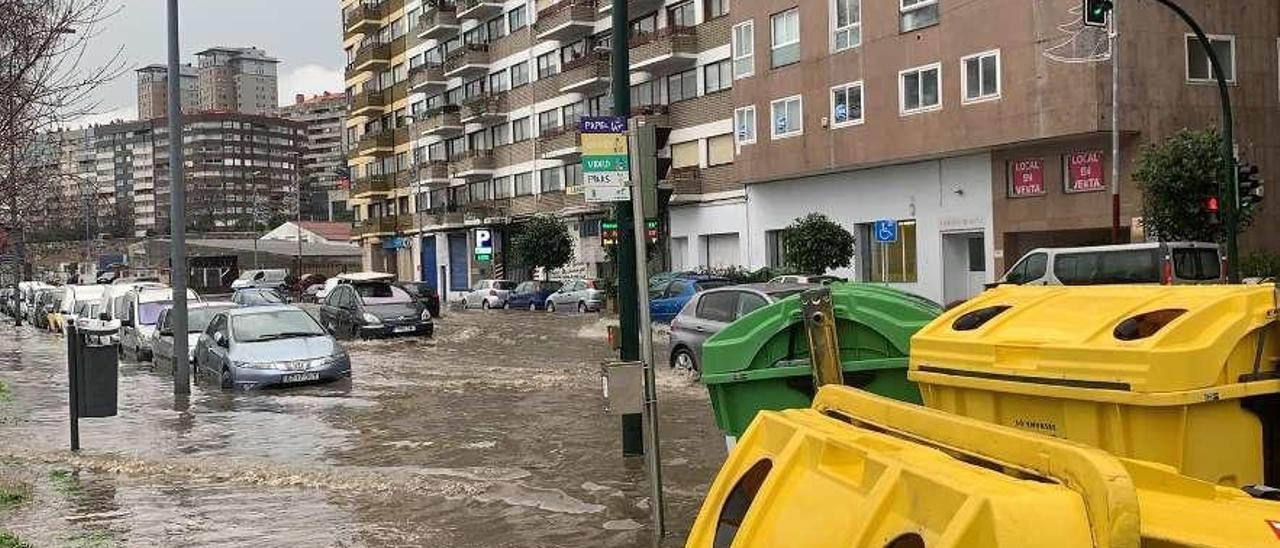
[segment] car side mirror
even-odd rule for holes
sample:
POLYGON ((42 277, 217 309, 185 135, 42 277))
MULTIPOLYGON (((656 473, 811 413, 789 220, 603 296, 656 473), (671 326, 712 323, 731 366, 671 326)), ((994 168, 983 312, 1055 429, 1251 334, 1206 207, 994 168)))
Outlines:
POLYGON ((130 319, 126 318, 120 320, 120 323, 122 327, 133 327, 134 325, 133 321, 130 319))
POLYGON ((225 335, 221 332, 215 332, 213 338, 216 345, 220 347, 226 348, 229 346, 228 341, 225 335))

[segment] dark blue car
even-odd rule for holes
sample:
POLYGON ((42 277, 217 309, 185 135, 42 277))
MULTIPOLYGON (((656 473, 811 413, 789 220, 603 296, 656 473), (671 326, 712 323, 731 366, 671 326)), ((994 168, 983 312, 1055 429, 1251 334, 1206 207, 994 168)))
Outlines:
POLYGON ((562 287, 563 283, 555 281, 527 281, 521 283, 513 290, 509 294, 503 308, 511 309, 543 310, 548 297, 562 287))
POLYGON ((709 289, 726 286, 733 284, 729 280, 710 276, 695 275, 693 276, 680 276, 672 279, 657 291, 653 292, 650 296, 650 313, 652 321, 660 323, 668 323, 674 318, 696 293, 709 289))

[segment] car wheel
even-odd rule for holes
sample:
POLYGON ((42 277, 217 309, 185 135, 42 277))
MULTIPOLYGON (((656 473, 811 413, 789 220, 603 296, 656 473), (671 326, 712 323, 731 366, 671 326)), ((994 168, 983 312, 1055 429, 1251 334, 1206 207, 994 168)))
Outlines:
POLYGON ((685 348, 679 348, 671 355, 670 366, 676 371, 682 373, 686 373, 697 379, 700 373, 698 366, 691 352, 685 348))
POLYGON ((556 309, 554 301, 548 301, 546 304, 546 308, 547 312, 552 313, 554 313, 556 309))
POLYGON ((529 305, 529 311, 537 311, 536 301, 531 301, 529 305))
POLYGON ((587 311, 587 307, 585 303, 586 302, 579 302, 578 305, 578 310, 579 314, 585 314, 587 311))
POLYGON ((220 385, 222 389, 228 390, 233 389, 234 385, 232 379, 230 370, 228 368, 224 367, 221 372, 220 379, 220 385))

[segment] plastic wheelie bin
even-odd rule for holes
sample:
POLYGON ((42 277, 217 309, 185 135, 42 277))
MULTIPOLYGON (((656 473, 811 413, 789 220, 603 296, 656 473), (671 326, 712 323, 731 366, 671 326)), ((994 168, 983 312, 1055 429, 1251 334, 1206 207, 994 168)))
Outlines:
POLYGON ((1117 456, 1164 464, 1185 475, 1223 486, 1280 485, 1280 324, 1277 319, 1280 297, 1274 285, 1032 287, 1001 287, 986 292, 943 315, 913 336, 909 377, 918 384, 927 407, 1095 446, 1117 456))
MULTIPOLYGON (((745 430, 758 411, 809 407, 814 393, 809 353, 800 299, 797 295, 761 308, 727 326, 704 343, 702 358, 702 381, 708 389, 717 425, 725 433, 729 446, 745 430)), ((910 337, 942 312, 937 304, 918 296, 881 286, 851 283, 829 285, 835 317, 840 358, 845 384, 904 401, 920 403, 919 391, 906 377, 910 337)))

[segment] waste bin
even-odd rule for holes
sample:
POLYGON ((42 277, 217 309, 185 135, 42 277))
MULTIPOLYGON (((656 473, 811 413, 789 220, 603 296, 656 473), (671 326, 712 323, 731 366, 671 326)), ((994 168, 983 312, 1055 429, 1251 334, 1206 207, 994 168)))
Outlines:
MULTIPOLYGON (((757 310, 727 326, 704 343, 702 358, 702 382, 707 386, 717 424, 727 437, 737 439, 759 411, 809 407, 814 393, 807 339, 799 297, 791 297, 757 310)), ((850 283, 837 283, 830 286, 845 384, 895 399, 920 403, 919 391, 906 377, 910 336, 941 313, 939 305, 921 297, 878 285, 850 283)))
POLYGON ((119 329, 119 322, 90 319, 78 319, 73 326, 68 326, 68 356, 70 368, 70 381, 74 395, 75 417, 82 418, 110 417, 117 415, 118 385, 118 354, 110 339, 119 329))
POLYGON ((1280 326, 1276 318, 1280 295, 1269 285, 1004 287, 990 290, 941 316, 913 337, 909 378, 917 382, 928 407, 1089 444, 1119 456, 1163 463, 1186 475, 1221 485, 1240 487, 1255 484, 1280 485, 1280 326))

